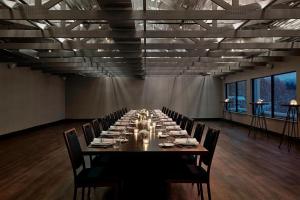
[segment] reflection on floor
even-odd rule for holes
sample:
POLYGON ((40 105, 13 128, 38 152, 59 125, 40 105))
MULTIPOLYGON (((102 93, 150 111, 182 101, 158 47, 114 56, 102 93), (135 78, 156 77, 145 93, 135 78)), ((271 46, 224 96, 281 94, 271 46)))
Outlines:
MULTIPOLYGON (((274 200, 278 199, 291 200, 299 199, 300 193, 300 147, 293 148, 292 152, 288 153, 285 146, 278 150, 279 138, 274 136, 267 138, 262 134, 259 134, 256 140, 252 137, 248 137, 248 130, 244 127, 226 122, 219 122, 204 122, 210 126, 222 129, 220 136, 212 166, 211 180, 212 190, 212 198, 215 200, 245 200, 259 199, 274 200)), ((0 191, 1 200, 19 200, 23 199, 36 200, 47 200, 72 199, 73 187, 73 180, 70 162, 67 153, 62 135, 62 131, 72 127, 76 127, 80 136, 81 144, 84 145, 80 122, 66 123, 54 125, 54 126, 33 131, 17 136, 0 140, 0 191)), ((197 199, 196 186, 192 192, 192 186, 183 184, 175 184, 171 186, 171 194, 169 194, 169 199, 174 200, 190 200, 197 199)), ((92 199, 111 199, 111 195, 107 188, 92 191, 92 199)))

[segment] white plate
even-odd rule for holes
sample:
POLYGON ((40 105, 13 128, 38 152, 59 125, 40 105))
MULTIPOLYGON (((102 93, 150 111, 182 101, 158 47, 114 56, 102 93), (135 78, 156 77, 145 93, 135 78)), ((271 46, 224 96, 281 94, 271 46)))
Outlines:
POLYGON ((128 142, 128 139, 123 138, 123 139, 118 138, 114 140, 119 141, 123 143, 124 142, 128 142))
POLYGON ((165 138, 169 136, 170 135, 164 134, 158 136, 161 138, 165 138))
POLYGON ((109 142, 99 143, 93 143, 92 141, 91 145, 93 146, 104 147, 112 146, 114 143, 109 142))
POLYGON ((176 144, 172 143, 159 143, 158 145, 161 147, 172 147, 176 144))

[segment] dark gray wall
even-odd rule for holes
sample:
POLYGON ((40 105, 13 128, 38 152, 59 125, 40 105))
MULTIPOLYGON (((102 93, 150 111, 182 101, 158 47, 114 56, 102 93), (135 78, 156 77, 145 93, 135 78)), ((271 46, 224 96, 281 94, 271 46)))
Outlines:
POLYGON ((65 118, 65 82, 60 77, 47 74, 37 71, 33 71, 28 68, 18 68, 10 69, 4 64, 0 64, 0 135, 28 128, 43 124, 60 120, 65 118))
POLYGON ((68 78, 66 82, 66 118, 92 118, 101 117, 106 114, 125 106, 132 109, 145 108, 151 109, 160 108, 164 105, 191 117, 204 118, 215 118, 220 117, 220 100, 222 97, 221 87, 222 89, 222 81, 212 77, 190 76, 170 77, 162 76, 150 76, 143 80, 131 78, 96 78, 76 77, 68 78))

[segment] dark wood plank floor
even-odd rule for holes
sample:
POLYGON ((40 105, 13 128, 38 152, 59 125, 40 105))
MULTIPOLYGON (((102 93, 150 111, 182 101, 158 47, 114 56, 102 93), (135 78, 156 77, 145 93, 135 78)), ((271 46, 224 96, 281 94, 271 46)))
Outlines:
MULTIPOLYGON (((296 200, 300 198, 300 147, 293 148, 293 151, 288 153, 286 147, 278 149, 279 138, 271 136, 269 139, 260 134, 256 139, 247 136, 247 129, 241 126, 235 125, 225 122, 206 122, 209 126, 222 129, 214 158, 211 176, 212 184, 212 196, 214 200, 246 200, 250 199, 283 200, 296 200)), ((62 135, 62 131, 75 126, 80 134, 81 144, 84 145, 81 128, 81 123, 77 122, 75 123, 66 123, 34 131, 24 134, 0 140, 0 200, 19 200, 23 199, 36 200, 49 200, 72 199, 73 184, 73 180, 70 162, 67 153, 62 135)), ((192 193, 192 186, 183 184, 173 184, 170 199, 175 200, 190 200, 197 199, 196 187, 192 193)), ((97 189, 93 196, 97 199, 108 199, 105 195, 109 194, 105 188, 103 189, 97 189)))

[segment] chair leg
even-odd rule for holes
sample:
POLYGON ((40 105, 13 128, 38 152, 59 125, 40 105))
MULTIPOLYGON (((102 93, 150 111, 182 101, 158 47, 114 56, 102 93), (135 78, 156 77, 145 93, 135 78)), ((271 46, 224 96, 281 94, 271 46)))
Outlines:
POLYGON ((88 200, 90 200, 90 187, 88 187, 88 200))
POLYGON ((202 183, 199 183, 200 187, 200 192, 201 196, 200 194, 201 200, 204 200, 203 190, 202 183))
POLYGON ((76 200, 77 198, 77 187, 75 185, 74 188, 73 200, 76 200))
POLYGON ((208 181, 207 185, 208 197, 209 200, 211 200, 211 196, 210 185, 208 181))
POLYGON ((82 190, 82 200, 84 200, 85 191, 85 187, 83 187, 82 190))

